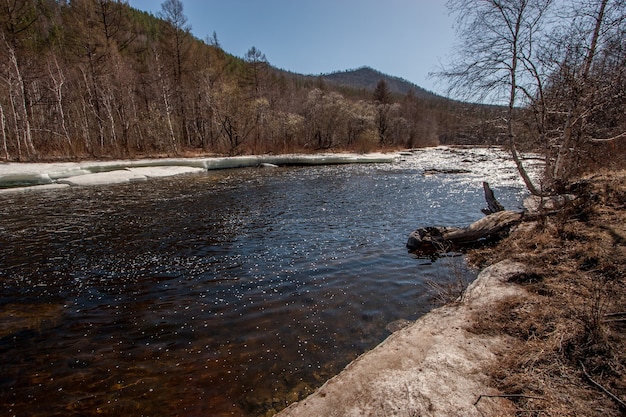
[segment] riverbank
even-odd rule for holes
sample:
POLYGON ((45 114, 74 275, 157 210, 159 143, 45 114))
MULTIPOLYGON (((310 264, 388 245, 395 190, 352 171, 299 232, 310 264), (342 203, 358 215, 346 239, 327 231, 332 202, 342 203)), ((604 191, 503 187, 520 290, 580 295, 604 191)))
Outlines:
POLYGON ((485 269, 468 288, 460 302, 450 304, 431 311, 411 325, 394 333, 374 349, 364 354, 345 368, 343 372, 330 380, 309 397, 277 414, 281 417, 353 416, 504 416, 514 408, 503 398, 486 398, 475 405, 478 396, 500 394, 489 385, 490 379, 486 369, 497 362, 498 357, 509 342, 510 336, 494 334, 479 334, 472 332, 473 324, 472 318, 475 313, 509 297, 523 297, 525 292, 522 288, 509 284, 510 279, 523 272, 524 264, 504 261, 485 269))
POLYGON ((503 356, 488 369, 492 386, 507 394, 515 394, 514 405, 518 411, 543 416, 587 415, 620 416, 625 412, 626 384, 626 170, 588 176, 579 181, 571 191, 577 198, 535 223, 524 224, 497 246, 470 253, 470 261, 481 267, 505 259, 523 263, 527 270, 514 284, 525 289, 529 295, 522 297, 512 297, 495 304, 492 308, 477 312, 473 331, 480 334, 506 335, 512 338, 503 356))
POLYGON ((127 160, 45 163, 0 163, 0 193, 7 193, 19 191, 33 191, 74 186, 113 184, 143 181, 153 178, 213 170, 252 167, 297 166, 349 164, 362 163, 391 163, 400 153, 376 153, 362 154, 340 153, 325 154, 299 154, 188 158, 170 158, 127 160))
POLYGON ((549 416, 590 415, 617 416, 623 412, 621 401, 626 400, 626 337, 624 333, 626 313, 626 171, 591 176, 579 182, 575 191, 577 198, 535 222, 522 224, 497 246, 470 252, 469 260, 484 269, 459 302, 436 309, 406 328, 395 333, 373 350, 364 354, 305 400, 293 404, 277 415, 282 417, 327 416, 492 416, 517 415, 521 412, 549 416))

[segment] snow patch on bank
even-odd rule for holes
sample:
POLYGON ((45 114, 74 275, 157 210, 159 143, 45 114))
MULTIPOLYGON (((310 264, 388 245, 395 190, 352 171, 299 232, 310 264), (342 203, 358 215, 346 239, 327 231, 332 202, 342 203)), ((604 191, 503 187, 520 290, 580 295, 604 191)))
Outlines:
POLYGON ((55 163, 0 163, 0 193, 30 190, 37 190, 73 186, 100 185, 144 181, 151 178, 201 172, 208 170, 228 169, 260 166, 266 164, 279 166, 284 165, 319 165, 365 163, 391 163, 399 155, 391 154, 375 153, 371 154, 325 154, 303 155, 275 155, 199 158, 178 158, 77 162, 55 163))

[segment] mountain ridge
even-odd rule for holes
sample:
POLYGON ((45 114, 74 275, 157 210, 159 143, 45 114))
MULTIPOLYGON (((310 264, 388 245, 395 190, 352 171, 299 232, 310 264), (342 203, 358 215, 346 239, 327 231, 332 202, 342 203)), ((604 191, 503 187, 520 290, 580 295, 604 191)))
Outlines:
POLYGON ((337 85, 363 90, 374 91, 378 83, 381 79, 385 81, 389 90, 392 94, 405 95, 412 93, 415 97, 427 99, 431 99, 435 98, 442 99, 446 98, 429 91, 403 78, 384 73, 368 66, 363 66, 358 68, 341 71, 337 71, 325 74, 319 76, 327 82, 337 85))

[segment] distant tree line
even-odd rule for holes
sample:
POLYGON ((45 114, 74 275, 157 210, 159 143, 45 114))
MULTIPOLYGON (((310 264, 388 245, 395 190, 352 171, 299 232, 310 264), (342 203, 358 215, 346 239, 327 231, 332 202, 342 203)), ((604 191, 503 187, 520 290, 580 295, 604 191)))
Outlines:
POLYGON ((131 8, 125 1, 98 0, 12 0, 0 2, 0 160, 21 160, 124 157, 156 155, 231 154, 304 151, 342 149, 358 151, 462 142, 482 143, 502 140, 502 133, 487 121, 503 109, 459 103, 444 99, 419 99, 410 93, 401 97, 390 93, 382 79, 375 92, 329 86, 320 78, 302 76, 274 69, 261 51, 253 46, 242 59, 222 51, 216 33, 202 41, 192 36, 180 0, 165 0, 157 17, 131 8))

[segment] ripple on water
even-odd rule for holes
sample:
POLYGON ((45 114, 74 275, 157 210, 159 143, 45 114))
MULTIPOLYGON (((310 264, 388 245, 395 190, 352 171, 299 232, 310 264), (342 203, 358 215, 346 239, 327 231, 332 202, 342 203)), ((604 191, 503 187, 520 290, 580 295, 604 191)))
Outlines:
POLYGON ((417 318, 432 306, 426 283, 429 279, 445 285, 464 273, 462 258, 450 258, 433 263, 413 258, 404 248, 408 232, 421 225, 462 225, 482 217, 482 180, 488 180, 505 206, 518 205, 524 191, 498 150, 476 152, 438 148, 392 164, 221 171, 122 185, 76 188, 12 196, 9 204, 0 203, 0 319, 0 347, 3 375, 0 379, 0 411, 4 414, 51 415, 226 415, 255 416, 279 409, 311 392, 361 353, 379 343, 391 332, 387 325, 417 318), (425 169, 469 165, 471 173, 452 175, 421 175, 425 169), (496 162, 499 172, 489 167, 496 162))

